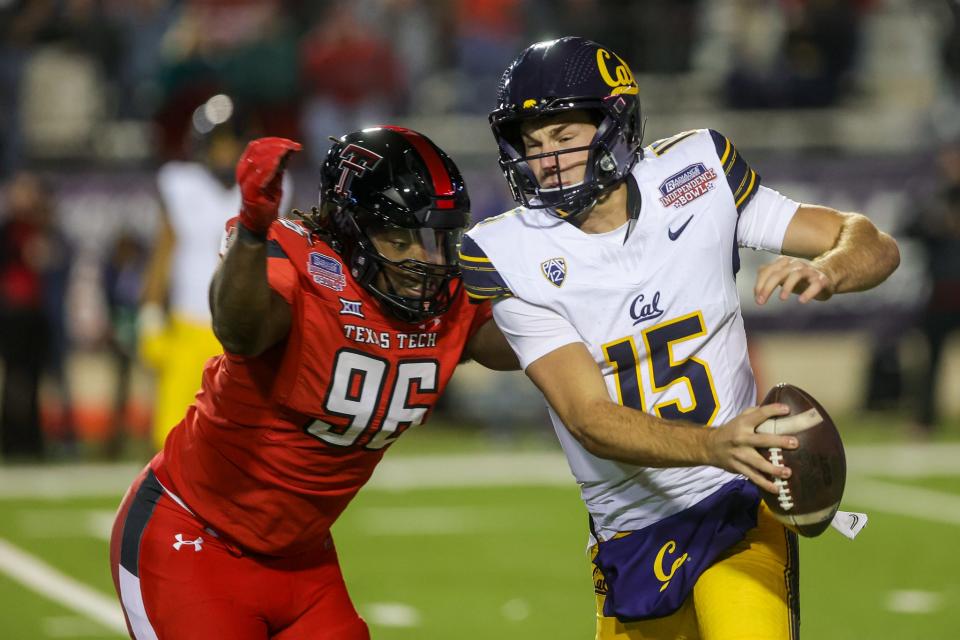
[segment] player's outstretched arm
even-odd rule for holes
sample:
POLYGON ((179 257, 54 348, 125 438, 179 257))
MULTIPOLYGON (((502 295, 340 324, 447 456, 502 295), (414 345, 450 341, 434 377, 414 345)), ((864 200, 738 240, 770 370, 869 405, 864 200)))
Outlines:
POLYGON ((788 226, 784 238, 782 248, 783 256, 759 270, 754 292, 757 304, 765 304, 777 288, 781 287, 780 298, 785 300, 791 293, 799 295, 799 302, 806 303, 813 299, 826 300, 834 294, 867 290, 883 282, 899 265, 899 250, 895 241, 891 236, 878 230, 866 216, 853 213, 843 213, 827 207, 808 205, 801 205, 788 226))
POLYGON ((646 467, 679 467, 711 465, 744 475, 765 491, 776 493, 778 489, 767 477, 789 477, 790 469, 772 465, 755 449, 774 447, 793 449, 797 447, 796 438, 756 433, 755 428, 769 417, 788 414, 786 405, 776 404, 749 409, 733 420, 717 428, 706 428, 687 422, 666 420, 612 402, 598 367, 583 343, 572 343, 559 348, 536 360, 527 367, 526 373, 538 387, 574 437, 593 455, 646 467))
POLYGON ((250 143, 239 160, 237 168, 237 181, 241 189, 242 203, 236 238, 228 249, 211 285, 210 299, 214 331, 226 351, 241 355, 258 355, 284 338, 289 331, 291 320, 290 305, 269 286, 267 274, 267 250, 266 233, 273 221, 277 219, 282 192, 281 181, 286 160, 290 154, 303 148, 297 142, 281 138, 261 138, 250 143))
POLYGON ((513 350, 494 321, 490 319, 477 330, 466 345, 465 353, 466 359, 472 359, 487 368, 499 371, 511 371, 520 369, 520 364, 513 350))
POLYGON ((266 263, 266 242, 241 229, 224 256, 211 284, 210 299, 214 333, 227 352, 239 355, 252 356, 258 355, 287 336, 291 323, 291 311, 288 303, 268 285, 266 263))

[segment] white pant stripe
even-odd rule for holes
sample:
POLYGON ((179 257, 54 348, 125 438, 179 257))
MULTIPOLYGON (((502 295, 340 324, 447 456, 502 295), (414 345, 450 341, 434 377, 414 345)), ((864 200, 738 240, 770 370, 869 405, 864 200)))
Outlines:
POLYGON ((140 587, 140 579, 122 566, 119 566, 119 579, 122 604, 136 640, 157 640, 158 637, 147 617, 140 587))

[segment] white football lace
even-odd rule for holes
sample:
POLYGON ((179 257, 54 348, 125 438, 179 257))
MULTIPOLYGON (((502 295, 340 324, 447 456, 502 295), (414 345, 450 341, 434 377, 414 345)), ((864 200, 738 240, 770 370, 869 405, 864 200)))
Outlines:
MULTIPOLYGON (((782 478, 777 478, 774 483, 778 490, 778 502, 781 508, 788 512, 794 505, 791 494, 791 491, 787 480, 782 478)), ((781 454, 782 448, 770 448, 770 462, 777 467, 782 467, 783 458, 781 454)))

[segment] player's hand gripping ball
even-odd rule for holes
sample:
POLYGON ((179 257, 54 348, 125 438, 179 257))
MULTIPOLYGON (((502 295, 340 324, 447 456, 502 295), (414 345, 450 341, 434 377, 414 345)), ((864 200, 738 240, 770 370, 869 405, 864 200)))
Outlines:
POLYGON ((242 201, 240 221, 249 230, 259 235, 265 235, 271 223, 277 219, 282 195, 282 176, 288 156, 302 149, 302 145, 292 140, 276 137, 265 137, 250 141, 238 162, 236 170, 236 179, 241 191, 242 201))
POLYGON ((800 446, 793 450, 774 448, 758 450, 774 465, 790 467, 793 472, 790 478, 773 480, 780 490, 777 494, 763 493, 763 499, 775 517, 789 528, 804 536, 811 537, 818 536, 828 528, 839 506, 844 491, 846 472, 845 454, 840 435, 833 422, 821 405, 807 393, 795 386, 787 384, 777 384, 765 397, 762 404, 783 403, 790 407, 789 415, 769 419, 757 427, 758 432, 796 436, 800 446))

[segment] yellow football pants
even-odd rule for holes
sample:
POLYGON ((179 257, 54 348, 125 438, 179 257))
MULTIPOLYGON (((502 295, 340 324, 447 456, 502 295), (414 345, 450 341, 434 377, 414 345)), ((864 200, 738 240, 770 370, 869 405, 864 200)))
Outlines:
MULTIPOLYGON (((597 640, 799 640, 799 567, 796 535, 788 531, 770 515, 766 506, 761 502, 757 527, 749 531, 745 539, 722 554, 714 564, 701 575, 692 592, 678 611, 666 617, 622 624, 616 618, 603 616, 604 594, 597 594, 597 640)), ((602 584, 602 576, 594 565, 594 582, 602 584)))
POLYGON ((200 387, 204 365, 209 358, 223 353, 222 347, 216 338, 209 324, 201 324, 173 316, 162 330, 142 333, 140 340, 140 357, 154 371, 156 383, 151 438, 156 451, 161 449, 168 434, 183 418, 200 387))

